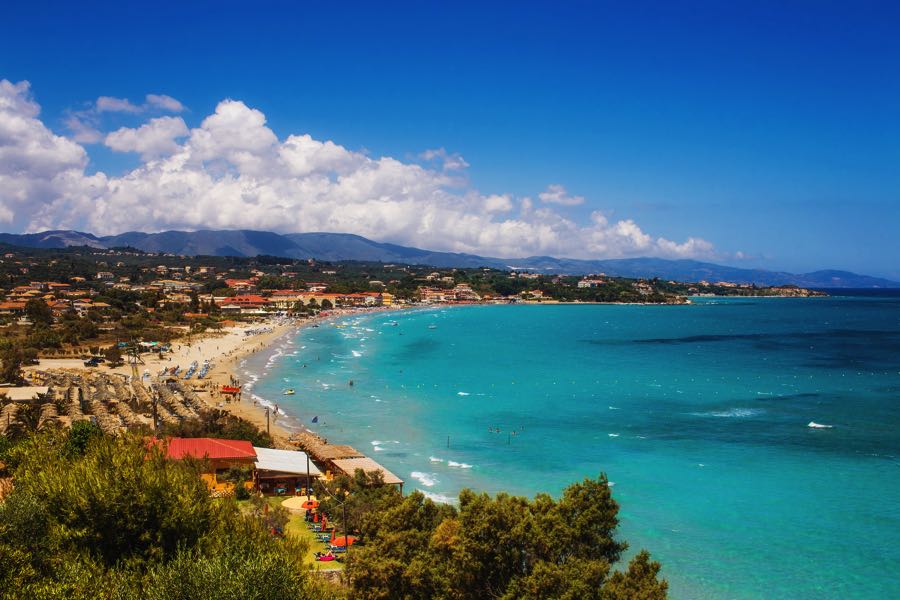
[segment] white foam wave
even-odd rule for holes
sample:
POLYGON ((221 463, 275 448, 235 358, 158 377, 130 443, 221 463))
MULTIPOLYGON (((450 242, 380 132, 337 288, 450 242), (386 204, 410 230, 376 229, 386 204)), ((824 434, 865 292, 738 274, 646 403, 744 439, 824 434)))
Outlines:
POLYGON ((418 489, 425 497, 437 503, 446 504, 454 504, 458 501, 456 498, 443 494, 432 492, 426 490, 418 489))
POLYGON ((817 429, 826 429, 833 428, 833 426, 831 425, 822 424, 811 421, 807 426, 807 427, 817 429))
POLYGON ((418 471, 413 471, 409 476, 419 482, 423 485, 429 487, 433 487, 438 481, 435 474, 431 474, 418 471))
POLYGON ((461 463, 454 461, 448 461, 447 464, 448 466, 453 468, 468 469, 472 468, 473 465, 465 463, 461 463))
POLYGON ((469 396, 470 394, 471 393, 460 391, 456 393, 458 394, 456 395, 461 396, 469 396))
POLYGON ((696 416, 725 418, 745 418, 757 416, 765 411, 761 409, 741 408, 734 408, 726 411, 716 411, 701 413, 690 413, 696 416))
POLYGON ((621 434, 616 433, 609 433, 608 436, 612 438, 620 437, 618 436, 621 434))
POLYGON ((435 463, 440 463, 444 462, 444 459, 437 457, 434 456, 430 456, 429 458, 430 462, 435 463))
POLYGON ((352 350, 352 355, 357 358, 362 356, 362 353, 358 351, 354 350, 352 350))

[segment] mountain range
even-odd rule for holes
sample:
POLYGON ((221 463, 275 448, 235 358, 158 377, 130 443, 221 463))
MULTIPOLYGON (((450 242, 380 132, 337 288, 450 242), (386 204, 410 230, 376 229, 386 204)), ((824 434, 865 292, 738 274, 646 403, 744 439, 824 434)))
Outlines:
POLYGON ((656 277, 680 281, 726 281, 770 286, 789 284, 812 288, 900 288, 900 282, 837 270, 824 270, 801 274, 754 269, 745 269, 692 260, 672 260, 656 258, 640 258, 589 260, 535 256, 515 259, 484 257, 472 254, 433 251, 374 241, 357 235, 340 233, 309 233, 281 234, 265 231, 233 230, 169 231, 157 233, 129 232, 112 236, 101 236, 70 230, 25 234, 0 233, 0 242, 16 246, 38 248, 63 248, 73 246, 87 246, 97 248, 132 247, 145 252, 184 255, 238 256, 249 257, 263 255, 329 261, 343 260, 426 265, 442 268, 472 268, 485 267, 527 270, 544 273, 579 275, 601 272, 611 276, 646 278, 656 277))

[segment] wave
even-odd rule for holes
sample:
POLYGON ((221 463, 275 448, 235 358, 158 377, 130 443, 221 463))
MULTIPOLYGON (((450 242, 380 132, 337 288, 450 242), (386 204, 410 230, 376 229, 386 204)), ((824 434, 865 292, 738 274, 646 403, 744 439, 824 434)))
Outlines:
POLYGON ((461 396, 469 396, 470 394, 471 393, 460 391, 456 393, 458 394, 456 395, 461 396))
POLYGON ((255 394, 251 394, 251 397, 257 401, 260 405, 265 407, 274 408, 275 404, 272 402, 262 397, 255 394))
POLYGON ((448 466, 453 468, 468 469, 472 468, 473 465, 465 463, 461 463, 454 461, 448 461, 447 464, 448 466))
POLYGON ((817 429, 829 429, 834 427, 831 425, 822 424, 811 421, 807 426, 807 427, 817 429))
POLYGON ((435 474, 431 474, 417 471, 412 471, 410 477, 414 479, 423 485, 429 487, 433 487, 438 481, 435 474))
POLYGON ((434 492, 430 492, 426 490, 418 489, 425 497, 437 503, 444 504, 457 504, 457 498, 434 492))
POLYGON ((612 438, 620 437, 618 436, 621 434, 616 433, 609 433, 608 436, 612 438))
POLYGON ((434 456, 430 456, 429 458, 430 462, 435 463, 440 463, 444 462, 444 459, 437 457, 434 456))
POLYGON ((757 416, 766 412, 762 409, 740 408, 734 408, 726 411, 716 411, 696 413, 690 413, 695 416, 724 418, 747 418, 757 416))
POLYGON ((356 350, 353 350, 351 351, 353 356, 354 357, 358 358, 362 356, 362 353, 356 350))

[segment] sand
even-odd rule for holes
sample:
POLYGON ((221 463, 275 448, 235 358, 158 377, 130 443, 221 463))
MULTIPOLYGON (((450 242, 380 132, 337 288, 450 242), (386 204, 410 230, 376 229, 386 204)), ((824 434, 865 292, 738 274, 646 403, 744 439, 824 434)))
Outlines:
MULTIPOLYGON (((162 361, 156 354, 142 354, 138 369, 141 376, 148 372, 153 379, 164 369, 178 365, 182 368, 182 374, 194 360, 202 367, 204 360, 209 360, 212 366, 204 379, 193 378, 188 381, 200 398, 210 406, 227 411, 253 423, 263 431, 267 430, 266 408, 259 404, 255 404, 249 394, 243 394, 241 401, 232 401, 230 396, 219 393, 222 385, 231 385, 233 377, 237 377, 237 363, 244 358, 267 348, 279 338, 304 326, 345 314, 358 314, 360 310, 331 311, 329 316, 303 320, 272 319, 250 324, 242 324, 217 331, 211 331, 172 342, 173 352, 164 354, 162 361), (249 330, 271 329, 267 332, 248 335, 249 330)), ((102 365, 97 367, 85 367, 80 359, 41 359, 39 365, 26 367, 25 371, 60 369, 117 373, 130 377, 132 373, 130 364, 112 369, 102 365)), ((268 429, 278 448, 294 448, 290 443, 291 431, 281 425, 287 418, 269 414, 268 429)), ((387 310, 383 308, 365 311, 387 310)))

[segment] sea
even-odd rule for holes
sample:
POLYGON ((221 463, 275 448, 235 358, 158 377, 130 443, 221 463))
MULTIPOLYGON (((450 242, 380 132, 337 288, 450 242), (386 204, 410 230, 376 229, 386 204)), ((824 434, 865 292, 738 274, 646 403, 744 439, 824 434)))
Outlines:
POLYGON ((347 316, 294 332, 242 364, 243 376, 258 401, 279 406, 285 426, 311 429, 334 443, 350 443, 405 480, 404 494, 417 489, 438 502, 453 502, 461 488, 530 496, 542 491, 558 496, 569 483, 606 474, 620 507, 620 534, 633 553, 646 548, 661 564, 673 598, 706 599, 783 598, 900 598, 900 295, 884 292, 815 298, 695 298, 686 306, 618 305, 487 305, 405 310, 347 316))

